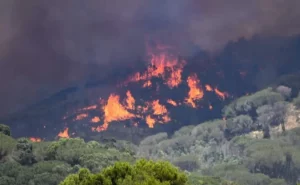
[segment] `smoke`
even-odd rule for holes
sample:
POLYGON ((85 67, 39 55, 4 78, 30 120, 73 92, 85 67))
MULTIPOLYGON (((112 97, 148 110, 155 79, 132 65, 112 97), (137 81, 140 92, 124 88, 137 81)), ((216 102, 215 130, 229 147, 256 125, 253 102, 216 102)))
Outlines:
POLYGON ((1 30, 0 39, 0 81, 2 85, 0 95, 0 116, 12 111, 17 108, 37 100, 69 85, 92 76, 103 79, 117 65, 120 69, 128 65, 135 65, 139 58, 143 57, 145 40, 149 36, 178 48, 181 53, 187 53, 191 56, 190 45, 197 45, 208 51, 218 51, 229 41, 234 41, 241 37, 250 38, 254 35, 276 35, 287 36, 299 34, 300 30, 299 20, 300 13, 297 9, 300 5, 300 1, 296 0, 285 1, 281 0, 231 0, 227 1, 219 0, 122 0, 91 0, 83 1, 77 0, 53 1, 41 0, 3 0, 0 4, 0 26, 1 30))

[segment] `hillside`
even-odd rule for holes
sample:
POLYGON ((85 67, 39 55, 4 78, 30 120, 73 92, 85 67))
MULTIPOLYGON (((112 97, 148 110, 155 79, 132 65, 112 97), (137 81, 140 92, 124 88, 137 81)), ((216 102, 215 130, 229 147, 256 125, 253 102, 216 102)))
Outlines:
POLYGON ((300 162, 300 105, 300 96, 292 98, 290 88, 283 86, 276 88, 268 88, 246 96, 240 97, 223 108, 223 119, 212 120, 196 125, 184 126, 172 134, 164 132, 149 136, 136 144, 126 141, 111 139, 101 139, 97 141, 85 141, 79 138, 60 139, 56 141, 47 142, 43 141, 23 138, 13 139, 10 135, 9 127, 1 126, 1 143, 0 147, 1 159, 1 184, 18 184, 56 184, 64 179, 68 174, 76 172, 82 167, 87 168, 93 173, 98 172, 108 166, 112 165, 118 161, 127 161, 131 163, 137 159, 144 158, 169 161, 186 172, 192 183, 196 184, 201 181, 193 181, 193 178, 212 177, 220 177, 244 185, 273 185, 296 184, 299 178, 300 162))

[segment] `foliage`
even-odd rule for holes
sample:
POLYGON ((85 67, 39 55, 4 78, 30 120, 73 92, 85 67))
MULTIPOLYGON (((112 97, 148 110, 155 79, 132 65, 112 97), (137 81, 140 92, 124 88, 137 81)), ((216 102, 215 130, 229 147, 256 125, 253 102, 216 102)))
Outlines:
POLYGON ((12 155, 14 159, 18 162, 23 165, 31 165, 35 163, 36 162, 35 157, 33 154, 33 149, 32 144, 28 139, 24 138, 21 138, 17 140, 17 143, 12 155))
POLYGON ((5 157, 9 155, 13 150, 16 144, 15 140, 9 136, 6 135, 2 133, 0 133, 0 161, 5 157))
POLYGON ((284 101, 285 98, 279 93, 272 90, 272 88, 268 88, 263 90, 262 90, 255 93, 251 95, 244 96, 240 98, 239 98, 227 106, 224 107, 223 112, 223 117, 227 117, 228 118, 237 116, 241 114, 251 114, 252 117, 253 111, 254 111, 259 107, 265 105, 271 105, 279 101, 284 101))
POLYGON ((109 185, 123 185, 127 184, 138 185, 168 185, 182 185, 187 184, 187 176, 169 163, 168 162, 158 161, 158 162, 142 160, 138 160, 134 165, 124 162, 118 162, 114 164, 114 165, 104 169, 103 171, 97 174, 92 174, 86 169, 81 169, 78 174, 74 174, 67 177, 60 185, 76 185, 87 184, 94 185, 98 184, 109 185))
POLYGON ((192 174, 188 177, 189 179, 189 183, 192 185, 238 185, 237 183, 230 181, 225 180, 219 177, 207 176, 201 176, 198 174, 192 174))
POLYGON ((293 99, 293 103, 299 110, 300 106, 300 92, 297 97, 293 99))
POLYGON ((255 125, 254 127, 253 121, 251 117, 247 115, 239 115, 239 116, 232 118, 228 120, 227 120, 226 124, 225 135, 227 138, 231 138, 237 135, 240 135, 248 133, 252 130, 254 130, 255 125))
POLYGON ((12 135, 11 134, 10 127, 6 125, 2 124, 0 124, 0 135, 1 133, 8 136, 12 135))

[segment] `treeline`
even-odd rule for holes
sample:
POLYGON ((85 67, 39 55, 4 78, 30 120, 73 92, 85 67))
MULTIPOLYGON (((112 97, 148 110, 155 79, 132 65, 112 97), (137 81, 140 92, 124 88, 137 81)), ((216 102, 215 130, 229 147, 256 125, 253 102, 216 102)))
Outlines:
POLYGON ((300 125, 299 121, 300 115, 299 107, 300 97, 292 98, 290 88, 283 86, 276 88, 268 88, 251 95, 244 96, 234 101, 223 109, 223 115, 224 119, 210 121, 196 125, 183 127, 172 135, 165 133, 160 133, 148 137, 141 141, 137 151, 138 156, 153 159, 162 159, 170 161, 182 169, 201 175, 219 176, 245 185, 273 185, 296 184, 300 177, 300 125))

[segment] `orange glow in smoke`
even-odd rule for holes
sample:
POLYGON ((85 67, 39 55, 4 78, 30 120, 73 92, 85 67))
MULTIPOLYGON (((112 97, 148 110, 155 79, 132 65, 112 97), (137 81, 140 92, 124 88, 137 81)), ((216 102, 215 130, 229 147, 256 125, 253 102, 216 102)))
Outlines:
POLYGON ((69 129, 70 128, 65 128, 65 130, 59 133, 58 136, 58 137, 63 138, 70 138, 68 133, 69 129))
POLYGON ((41 138, 33 137, 28 138, 33 142, 41 142, 43 140, 41 138))
POLYGON ((204 95, 203 91, 200 87, 200 81, 197 76, 198 75, 194 74, 188 77, 187 82, 190 90, 189 91, 187 99, 186 97, 186 102, 194 108, 196 108, 196 100, 202 99, 204 95))

